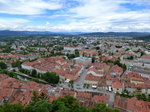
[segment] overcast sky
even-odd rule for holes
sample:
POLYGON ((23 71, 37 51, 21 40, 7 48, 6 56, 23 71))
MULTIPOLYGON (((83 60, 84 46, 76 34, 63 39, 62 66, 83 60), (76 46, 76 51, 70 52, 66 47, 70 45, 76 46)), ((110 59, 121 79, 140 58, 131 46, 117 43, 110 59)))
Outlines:
POLYGON ((138 32, 150 32, 150 0, 0 0, 0 30, 12 30, 41 31, 64 32, 100 32, 119 31, 124 32, 128 31, 131 32, 135 31, 138 32))

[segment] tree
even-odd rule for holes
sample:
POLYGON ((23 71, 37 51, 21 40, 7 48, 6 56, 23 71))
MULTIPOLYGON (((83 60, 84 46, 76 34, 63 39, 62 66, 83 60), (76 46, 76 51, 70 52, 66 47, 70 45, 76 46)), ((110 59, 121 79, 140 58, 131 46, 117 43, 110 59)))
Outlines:
POLYGON ((150 103, 150 93, 148 96, 148 100, 150 103))
POLYGON ((130 98, 134 96, 130 95, 130 92, 125 88, 120 95, 118 92, 118 96, 119 95, 122 97, 130 98))
POLYGON ((133 60, 134 58, 135 57, 131 56, 127 58, 129 60, 133 60))
POLYGON ((100 47, 98 46, 97 45, 96 50, 100 50, 100 47))
POLYGON ((34 68, 31 72, 31 76, 36 77, 37 77, 37 72, 34 68))
POLYGON ((77 57, 81 56, 79 54, 79 50, 76 49, 75 52, 75 56, 77 57))
POLYGON ((5 74, 9 75, 9 76, 17 79, 17 74, 16 73, 12 71, 8 71, 7 69, 3 69, 5 70, 0 70, 0 74, 5 74))
POLYGON ((0 112, 121 112, 117 109, 114 109, 110 108, 107 106, 105 105, 107 104, 101 103, 95 104, 95 106, 91 108, 85 107, 80 105, 78 101, 78 100, 73 97, 69 95, 68 95, 64 97, 59 98, 56 100, 54 100, 50 105, 49 102, 47 100, 39 98, 40 97, 42 96, 40 95, 39 94, 35 92, 36 96, 35 100, 36 99, 39 99, 35 101, 26 106, 24 106, 24 107, 19 104, 7 104, 7 103, 3 105, 0 106, 0 112))
POLYGON ((34 104, 30 105, 26 107, 25 112, 52 112, 51 109, 51 104, 50 104, 46 101, 42 100, 40 101, 39 101, 34 104))
POLYGON ((0 69, 7 69, 7 65, 3 62, 0 62, 0 69))
POLYGON ((107 112, 107 108, 106 104, 102 103, 97 103, 96 105, 95 103, 94 109, 93 107, 92 112, 107 112))
POLYGON ((71 59, 76 57, 75 54, 67 54, 67 56, 70 60, 71 59))
POLYGON ((32 81, 39 83, 40 82, 38 78, 32 78, 32 81))
POLYGON ((19 71, 25 74, 29 74, 28 75, 32 72, 31 71, 26 69, 20 68, 19 71))
POLYGON ((145 52, 143 51, 141 51, 141 56, 145 55, 145 52))
POLYGON ((129 51, 131 49, 127 48, 126 49, 125 51, 129 51))
POLYGON ((12 51, 13 49, 12 50, 10 45, 5 45, 7 46, 3 46, 4 51, 3 49, 4 54, 5 53, 8 53, 12 51))
POLYGON ((106 104, 102 103, 98 103, 96 104, 95 104, 94 108, 91 109, 91 112, 121 112, 117 109, 113 109, 106 106, 106 104))
POLYGON ((48 72, 44 74, 43 73, 42 77, 44 80, 48 82, 53 84, 57 84, 59 81, 59 76, 55 74, 57 73, 54 72, 48 72))
POLYGON ((39 101, 43 100, 47 100, 48 98, 47 94, 46 94, 42 92, 43 93, 38 93, 37 91, 33 91, 32 96, 31 100, 32 98, 32 104, 33 104, 39 101))
POLYGON ((74 81, 73 80, 69 81, 69 83, 72 90, 73 88, 74 81))
POLYGON ((13 68, 14 67, 19 67, 20 69, 21 65, 21 62, 18 60, 16 61, 11 64, 13 68))
POLYGON ((95 57, 92 57, 92 63, 96 62, 95 61, 95 57))
POLYGON ((145 94, 138 94, 137 97, 139 100, 147 101, 148 100, 145 94))
POLYGON ((22 104, 11 104, 5 103, 4 105, 0 106, 0 112, 24 112, 24 110, 23 106, 20 105, 22 104))
POLYGON ((123 68, 125 71, 126 69, 126 65, 119 62, 121 61, 117 60, 113 62, 115 63, 114 64, 119 66, 123 68))
POLYGON ((81 107, 78 101, 76 101, 78 100, 69 95, 66 96, 62 98, 60 98, 58 99, 53 101, 52 104, 52 112, 85 112, 89 112, 85 110, 87 109, 83 108, 82 109, 82 105, 81 107))

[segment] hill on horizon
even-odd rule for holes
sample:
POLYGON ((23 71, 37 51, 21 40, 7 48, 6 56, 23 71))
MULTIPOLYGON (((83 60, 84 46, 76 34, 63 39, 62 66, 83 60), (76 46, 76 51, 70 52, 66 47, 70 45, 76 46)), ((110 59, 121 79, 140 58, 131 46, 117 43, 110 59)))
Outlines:
POLYGON ((14 35, 72 35, 87 36, 95 36, 106 37, 104 36, 113 37, 117 37, 121 36, 126 37, 136 37, 149 36, 150 34, 150 32, 91 32, 87 33, 83 32, 57 32, 41 31, 15 31, 5 30, 1 30, 0 33, 1 36, 14 35))

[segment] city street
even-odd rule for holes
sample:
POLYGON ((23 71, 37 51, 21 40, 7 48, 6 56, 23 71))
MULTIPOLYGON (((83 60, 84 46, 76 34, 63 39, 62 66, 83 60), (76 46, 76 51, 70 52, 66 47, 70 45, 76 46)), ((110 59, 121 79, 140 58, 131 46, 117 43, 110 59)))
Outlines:
POLYGON ((82 89, 83 89, 84 81, 88 71, 88 69, 84 69, 81 74, 79 78, 75 81, 74 82, 74 88, 75 90, 78 89, 76 90, 80 89, 79 90, 82 89))

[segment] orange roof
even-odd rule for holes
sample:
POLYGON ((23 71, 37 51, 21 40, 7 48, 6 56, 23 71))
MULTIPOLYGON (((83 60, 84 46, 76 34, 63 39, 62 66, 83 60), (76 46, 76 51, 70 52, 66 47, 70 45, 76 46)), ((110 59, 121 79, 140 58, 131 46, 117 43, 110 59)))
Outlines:
POLYGON ((144 82, 144 80, 140 78, 139 78, 134 77, 130 79, 133 81, 137 81, 144 82))
POLYGON ((145 55, 140 58, 146 59, 150 59, 150 55, 145 55))
POLYGON ((77 97, 89 99, 92 97, 92 94, 84 92, 78 92, 77 95, 77 97))
POLYGON ((149 78, 147 78, 143 77, 137 73, 131 72, 130 72, 122 77, 124 78, 122 79, 127 80, 127 79, 130 80, 141 81, 145 83, 149 82, 150 80, 149 78))
POLYGON ((136 97, 130 98, 126 98, 118 96, 115 97, 114 107, 117 108, 121 109, 122 110, 136 112, 149 112, 150 110, 149 105, 150 107, 150 102, 142 101, 138 100, 136 97))
POLYGON ((5 79, 9 77, 8 75, 4 74, 0 74, 0 81, 5 79))
POLYGON ((92 75, 93 74, 90 74, 86 75, 86 76, 85 80, 94 81, 100 81, 101 79, 101 77, 92 75))
POLYGON ((117 65, 115 66, 112 68, 111 68, 110 72, 113 72, 119 74, 117 75, 121 75, 123 72, 123 68, 122 68, 117 65))
POLYGON ((105 69, 106 68, 110 66, 105 63, 93 63, 92 67, 96 68, 97 69, 105 69))
POLYGON ((108 103, 109 99, 109 95, 108 94, 104 94, 100 96, 99 95, 95 95, 92 100, 96 103, 103 102, 104 103, 108 103))
MULTIPOLYGON (((9 78, 7 78, 4 80, 0 80, 0 101, 4 98, 2 97, 7 97, 9 101, 10 104, 11 102, 11 104, 20 102, 24 105, 28 104, 31 100, 32 91, 38 91, 39 93, 39 89, 41 91, 47 90, 47 85, 43 85, 32 81, 27 82, 23 82, 13 78, 7 77, 9 78)), ((4 77, 3 78, 7 76, 8 75, 2 74, 4 75, 0 75, 0 77, 4 77)))
POLYGON ((116 81, 112 83, 112 87, 115 88, 122 88, 122 85, 120 81, 116 81))

